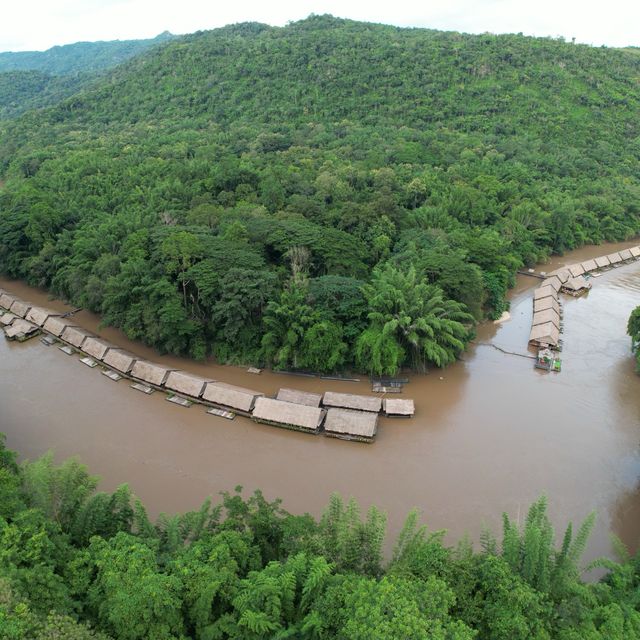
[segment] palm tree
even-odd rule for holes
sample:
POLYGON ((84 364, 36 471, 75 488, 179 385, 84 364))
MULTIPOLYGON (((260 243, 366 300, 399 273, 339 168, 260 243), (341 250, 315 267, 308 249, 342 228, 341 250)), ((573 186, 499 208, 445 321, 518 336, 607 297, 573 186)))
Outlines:
POLYGON ((363 291, 370 308, 369 318, 371 326, 359 337, 356 352, 359 363, 374 374, 395 374, 402 364, 411 364, 413 369, 425 371, 428 362, 443 367, 452 362, 463 349, 469 336, 468 324, 474 321, 463 304, 445 298, 442 290, 418 277, 413 266, 406 274, 388 263, 384 268, 375 270, 371 283, 364 286, 363 291))

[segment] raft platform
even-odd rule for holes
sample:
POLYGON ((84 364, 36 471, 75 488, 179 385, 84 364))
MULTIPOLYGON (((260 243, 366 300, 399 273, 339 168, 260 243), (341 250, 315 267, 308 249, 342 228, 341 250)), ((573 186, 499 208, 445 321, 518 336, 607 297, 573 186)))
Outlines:
POLYGON ((114 371, 110 370, 104 370, 100 373, 105 376, 109 378, 111 380, 116 382, 123 378, 122 377, 122 376, 114 371))
POLYGON ((229 420, 233 420, 236 414, 231 412, 216 408, 209 408, 205 413, 212 415, 225 418, 229 420))
POLYGON ((130 387, 147 395, 153 394, 155 390, 151 387, 147 385, 140 383, 137 382, 132 384, 131 383, 130 387))
POLYGON ((193 403, 190 401, 177 395, 173 394, 166 397, 166 400, 174 404, 181 406, 185 408, 189 408, 193 403))

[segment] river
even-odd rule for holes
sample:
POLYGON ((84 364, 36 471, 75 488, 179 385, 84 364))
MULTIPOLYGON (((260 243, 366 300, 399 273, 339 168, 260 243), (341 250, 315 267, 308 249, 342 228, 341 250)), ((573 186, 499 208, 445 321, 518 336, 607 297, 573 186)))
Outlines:
MULTIPOLYGON (((22 344, 0 340, 0 430, 8 435, 8 445, 30 459, 52 448, 58 460, 75 454, 102 478, 101 487, 108 491, 127 481, 152 513, 182 511, 199 506, 204 498, 243 484, 246 493, 260 487, 268 498, 282 497, 287 510, 319 515, 333 491, 357 498, 364 510, 373 503, 388 513, 390 538, 395 537, 409 509, 418 506, 429 529, 447 529, 449 543, 467 534, 476 541, 483 525, 499 531, 502 511, 522 520, 530 503, 544 493, 549 497, 551 517, 558 528, 581 521, 592 509, 599 515, 586 555, 587 559, 611 553, 609 533, 614 532, 635 549, 640 537, 640 376, 636 376, 625 324, 630 313, 640 302, 640 261, 602 274, 584 298, 564 297, 563 371, 559 374, 536 371, 532 360, 505 354, 485 344, 474 344, 454 366, 412 378, 403 394, 416 400, 416 417, 409 420, 381 419, 377 441, 370 445, 312 436, 257 424, 240 417, 229 421, 206 414, 200 405, 185 409, 166 402, 161 392, 148 397, 130 389, 127 381, 113 382, 56 349, 35 340, 22 344)), ((242 369, 160 356, 114 329, 98 329, 99 318, 83 310, 76 315, 77 323, 145 357, 272 394, 282 385, 304 389, 370 393, 368 382, 329 381, 264 372, 255 376, 242 369)), ((477 343, 493 343, 512 352, 526 353, 532 312, 531 295, 540 280, 520 275, 511 295, 511 320, 501 324, 487 323, 479 327, 477 343)), ((584 248, 553 259, 547 270, 632 246, 638 242, 584 248)), ((32 302, 68 310, 60 301, 49 301, 46 294, 21 283, 0 279, 0 286, 32 302)))

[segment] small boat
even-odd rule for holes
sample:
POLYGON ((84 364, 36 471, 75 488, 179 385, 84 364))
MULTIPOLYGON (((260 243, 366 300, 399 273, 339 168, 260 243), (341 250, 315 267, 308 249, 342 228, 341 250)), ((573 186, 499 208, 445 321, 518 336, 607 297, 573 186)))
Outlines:
POLYGON ((192 404, 192 402, 186 399, 174 394, 167 396, 166 400, 173 403, 186 408, 190 407, 192 404))
POLYGON ((561 372, 561 360, 555 352, 548 348, 540 349, 534 366, 536 368, 548 371, 561 372))
POLYGON ((207 414, 213 415, 231 420, 235 419, 235 414, 231 412, 216 408, 211 408, 207 410, 207 414))
POLYGON ((134 383, 130 385, 131 387, 132 388, 148 395, 152 394, 155 390, 153 388, 147 385, 145 385, 141 383, 134 383))

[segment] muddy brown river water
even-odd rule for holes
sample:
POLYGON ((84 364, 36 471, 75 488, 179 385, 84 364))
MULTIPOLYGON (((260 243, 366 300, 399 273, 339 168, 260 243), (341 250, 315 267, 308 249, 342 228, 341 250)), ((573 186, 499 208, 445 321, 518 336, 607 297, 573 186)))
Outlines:
MULTIPOLYGON (((388 513, 390 538, 394 538, 410 508, 419 507, 430 529, 447 529, 450 543, 467 533, 476 540, 483 525, 498 529, 501 511, 522 519, 528 505, 543 493, 549 496, 551 515, 558 528, 581 520, 593 509, 599 515, 586 559, 610 553, 609 532, 614 532, 634 549, 640 538, 640 376, 636 376, 625 325, 631 310, 640 304, 640 262, 609 271, 593 281, 593 290, 578 300, 564 296, 563 371, 559 374, 536 371, 530 359, 504 354, 486 343, 526 355, 532 310, 531 295, 539 280, 521 275, 511 295, 511 320, 499 325, 488 323, 479 327, 477 343, 454 366, 412 378, 404 393, 416 401, 416 417, 410 420, 381 419, 377 441, 369 446, 278 429, 238 417, 232 422, 205 414, 203 407, 182 408, 166 402, 161 392, 148 397, 130 389, 126 380, 115 383, 37 339, 20 345, 0 338, 0 430, 8 435, 8 445, 31 459, 52 448, 59 460, 75 454, 102 478, 102 487, 109 490, 127 481, 153 514, 196 508, 205 497, 242 484, 247 492, 260 487, 269 498, 281 497, 289 511, 319 514, 333 491, 357 498, 364 509, 374 503, 388 513)), ((141 355, 218 379, 273 393, 280 387, 370 393, 368 382, 329 381, 264 372, 257 377, 241 369, 160 356, 113 329, 98 329, 98 318, 82 310, 75 322, 141 355)), ((552 260, 546 270, 633 246, 636 242, 585 248, 552 260)), ((0 286, 32 302, 69 310, 65 305, 24 284, 0 279, 0 286)))

